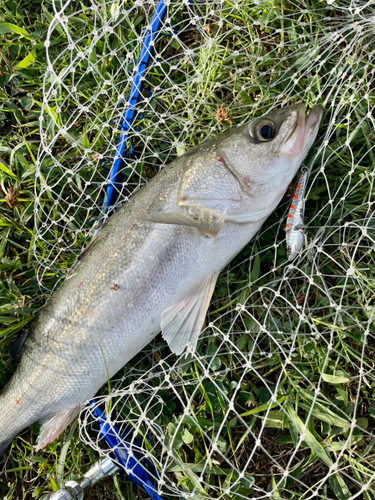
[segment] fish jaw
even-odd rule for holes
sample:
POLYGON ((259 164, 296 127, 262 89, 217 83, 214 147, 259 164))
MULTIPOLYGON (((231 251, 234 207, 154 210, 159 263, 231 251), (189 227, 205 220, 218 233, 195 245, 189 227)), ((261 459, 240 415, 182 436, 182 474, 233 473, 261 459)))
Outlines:
POLYGON ((306 157, 316 138, 323 113, 323 108, 319 106, 314 107, 307 116, 305 113, 305 106, 302 104, 296 106, 296 113, 295 122, 290 131, 281 142, 278 147, 279 151, 279 155, 277 161, 275 162, 274 175, 269 184, 270 198, 274 197, 277 198, 281 192, 283 195, 288 186, 296 174, 302 163, 306 157))
POLYGON ((305 108, 303 104, 297 106, 297 114, 295 124, 290 133, 282 143, 280 147, 281 153, 292 157, 296 157, 300 158, 303 154, 305 156, 310 148, 316 137, 323 113, 323 108, 319 106, 314 107, 306 117, 305 108))

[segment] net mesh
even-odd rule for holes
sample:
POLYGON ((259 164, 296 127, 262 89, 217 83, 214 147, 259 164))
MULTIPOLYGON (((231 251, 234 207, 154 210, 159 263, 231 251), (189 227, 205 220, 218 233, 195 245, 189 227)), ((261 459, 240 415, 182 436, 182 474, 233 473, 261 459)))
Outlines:
MULTIPOLYGON (((173 356, 159 337, 138 356, 96 400, 110 421, 128 436, 124 439, 134 457, 146 456, 155 464, 158 493, 167 497, 206 499, 279 498, 372 499, 375 493, 374 448, 375 441, 374 364, 374 189, 374 37, 375 13, 370 1, 287 2, 283 1, 184 1, 166 1, 168 9, 143 81, 142 96, 135 108, 136 118, 131 127, 115 204, 109 210, 109 215, 164 166, 192 146, 232 125, 241 124, 274 108, 302 101, 325 106, 326 112, 315 146, 307 158, 310 174, 306 196, 306 245, 295 261, 287 261, 284 229, 293 189, 292 185, 280 206, 246 248, 220 275, 197 351, 186 358, 173 356)), ((39 282, 46 295, 51 292, 49 272, 64 277, 67 254, 78 254, 106 215, 103 205, 123 120, 146 32, 150 27, 158 1, 130 1, 56 4, 45 45, 49 63, 45 79, 41 118, 41 144, 37 164, 35 255, 39 262, 39 282), (58 51, 49 41, 59 38, 58 51)), ((82 410, 80 417, 80 438, 101 453, 107 453, 91 404, 82 410)))

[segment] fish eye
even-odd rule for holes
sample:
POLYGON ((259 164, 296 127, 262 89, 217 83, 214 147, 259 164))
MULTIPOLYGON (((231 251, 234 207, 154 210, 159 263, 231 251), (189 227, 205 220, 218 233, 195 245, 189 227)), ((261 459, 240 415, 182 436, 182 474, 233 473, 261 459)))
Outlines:
POLYGON ((257 140, 262 142, 266 142, 271 140, 275 137, 276 133, 276 129, 274 124, 271 120, 267 119, 262 119, 255 124, 252 131, 251 135, 257 140))

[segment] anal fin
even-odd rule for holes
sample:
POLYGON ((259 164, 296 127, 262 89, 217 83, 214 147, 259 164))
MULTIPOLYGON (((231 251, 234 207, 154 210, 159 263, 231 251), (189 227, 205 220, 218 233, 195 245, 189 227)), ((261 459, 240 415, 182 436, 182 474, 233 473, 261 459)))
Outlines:
POLYGON ((80 410, 80 406, 64 411, 50 415, 40 422, 42 423, 41 431, 37 441, 36 451, 40 450, 55 440, 74 419, 78 415, 80 410))
POLYGON ((187 295, 181 302, 170 307, 163 312, 161 318, 161 322, 162 336, 167 342, 172 352, 179 356, 187 346, 188 348, 188 353, 195 351, 199 335, 203 326, 212 295, 217 281, 218 274, 216 271, 192 290, 187 295))

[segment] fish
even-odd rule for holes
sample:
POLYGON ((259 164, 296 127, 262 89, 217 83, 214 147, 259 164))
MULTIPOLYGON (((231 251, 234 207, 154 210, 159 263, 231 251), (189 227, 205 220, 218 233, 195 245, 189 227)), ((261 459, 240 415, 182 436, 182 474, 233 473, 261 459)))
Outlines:
POLYGON ((305 237, 304 229, 305 193, 307 184, 308 170, 304 165, 301 170, 301 174, 298 181, 297 187, 294 193, 287 220, 286 227, 286 240, 288 261, 291 261, 295 259, 302 249, 305 237))
POLYGON ((4 452, 17 434, 38 420, 42 424, 35 450, 40 450, 57 438, 79 413, 81 406, 95 395, 102 385, 147 345, 160 331, 171 351, 177 355, 194 353, 219 273, 252 239, 267 218, 276 208, 315 140, 323 112, 321 107, 313 107, 307 115, 304 104, 298 104, 273 111, 205 141, 167 165, 121 208, 108 219, 36 318, 25 341, 19 365, 0 396, 0 454, 4 452))

